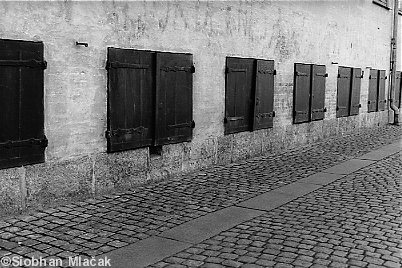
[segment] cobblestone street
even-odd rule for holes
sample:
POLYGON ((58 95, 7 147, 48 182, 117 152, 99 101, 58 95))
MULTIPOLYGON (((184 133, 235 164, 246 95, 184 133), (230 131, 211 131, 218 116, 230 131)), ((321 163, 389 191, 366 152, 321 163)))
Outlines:
POLYGON ((202 267, 402 267, 402 196, 401 192, 402 158, 400 143, 402 132, 401 127, 387 126, 354 134, 332 138, 313 144, 236 163, 226 166, 218 166, 138 187, 134 190, 38 212, 32 215, 10 218, 0 222, 0 258, 7 256, 63 258, 67 267, 68 263, 66 258, 74 256, 111 256, 113 267, 202 267), (154 256, 152 261, 136 262, 136 246, 158 238, 177 240, 182 244, 165 255, 154 256), (239 214, 227 229, 219 220, 212 224, 215 231, 208 231, 211 235, 189 238, 180 230, 193 222, 201 221, 205 216, 207 221, 232 210, 239 214), (126 265, 113 265, 113 258, 117 255, 126 265), (370 151, 385 149, 370 157, 370 151), (348 161, 353 165, 342 167, 344 161, 348 161), (386 153, 385 157, 378 157, 382 152, 386 153), (278 202, 278 206, 266 206, 278 202), (176 228, 179 235, 174 234, 176 228))

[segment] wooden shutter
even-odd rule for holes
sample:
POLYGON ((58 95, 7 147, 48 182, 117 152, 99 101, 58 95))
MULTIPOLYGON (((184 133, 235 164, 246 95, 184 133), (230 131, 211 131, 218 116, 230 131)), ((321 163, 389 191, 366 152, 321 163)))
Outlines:
POLYGON ((311 65, 309 64, 295 63, 294 84, 294 123, 301 123, 310 121, 310 101, 311 79, 311 65))
POLYGON ((344 117, 349 115, 350 105, 351 78, 352 72, 350 67, 339 67, 338 72, 337 96, 337 102, 336 117, 344 117))
POLYGON ((311 101, 311 120, 315 121, 316 120, 320 120, 324 119, 325 111, 325 87, 327 74, 325 65, 311 65, 312 74, 312 78, 311 101))
POLYGON ((349 115, 358 115, 360 107, 361 107, 360 100, 361 83, 362 73, 360 68, 353 68, 352 71, 351 93, 350 113, 349 115))
POLYGON ((368 102, 368 112, 374 112, 378 111, 378 105, 377 101, 378 97, 378 70, 374 69, 370 69, 369 83, 368 102))
POLYGON ((273 122, 274 112, 273 108, 274 102, 274 74, 275 76, 274 61, 272 60, 257 60, 256 73, 255 93, 254 110, 254 115, 253 130, 268 128, 273 127, 273 122))
POLYGON ((252 94, 254 70, 254 59, 230 58, 228 57, 226 61, 226 79, 225 102, 225 117, 224 121, 225 125, 225 134, 236 133, 238 132, 251 130, 251 121, 253 110, 253 100, 254 96, 252 94))
POLYGON ((44 92, 44 70, 46 67, 46 63, 43 59, 43 43, 39 42, 18 41, 8 40, 0 40, 0 147, 0 168, 6 168, 38 163, 44 162, 45 159, 44 152, 47 145, 47 140, 44 134, 44 106, 43 102, 44 92))
POLYGON ((108 152, 112 152, 152 145, 153 138, 154 98, 154 61, 155 54, 148 51, 141 51, 129 49, 124 49, 108 48, 108 61, 106 67, 108 71, 108 129, 106 134, 107 138, 107 148, 108 152))
POLYGON ((385 86, 387 77, 386 76, 386 71, 384 70, 379 70, 378 75, 378 110, 380 111, 384 111, 385 109, 386 100, 385 91, 385 86))
POLYGON ((394 103, 396 107, 400 108, 401 98, 401 71, 397 71, 396 73, 395 88, 395 96, 394 103))
POLYGON ((156 86, 156 120, 155 145, 167 144, 190 141, 192 137, 192 129, 194 128, 193 115, 193 110, 192 89, 194 68, 192 60, 192 55, 188 54, 170 53, 162 53, 157 53, 156 86))

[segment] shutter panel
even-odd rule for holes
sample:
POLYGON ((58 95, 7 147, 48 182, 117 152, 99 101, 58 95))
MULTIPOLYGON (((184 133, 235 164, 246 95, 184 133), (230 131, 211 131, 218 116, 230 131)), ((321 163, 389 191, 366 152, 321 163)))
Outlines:
POLYGON ((193 108, 192 91, 194 67, 192 60, 192 55, 188 54, 170 53, 157 53, 156 85, 156 120, 155 145, 159 145, 177 143, 192 140, 192 129, 194 128, 193 115, 193 108))
POLYGON ((224 121, 225 125, 225 134, 235 133, 243 131, 247 131, 251 130, 251 121, 253 110, 253 97, 252 93, 254 70, 254 59, 231 58, 227 58, 226 63, 226 79, 225 102, 225 117, 224 121))
POLYGON ((311 65, 309 64, 295 63, 294 91, 294 123, 301 123, 310 121, 310 100, 311 78, 311 65))
POLYGON ((312 86, 311 109, 311 117, 312 121, 324 119, 325 111, 325 86, 327 74, 326 73, 326 65, 312 65, 312 86))
POLYGON ((336 117, 344 117, 349 115, 350 105, 350 98, 351 78, 352 68, 348 67, 339 67, 338 72, 337 96, 337 102, 336 117))
POLYGON ((378 97, 378 70, 374 69, 370 69, 369 83, 368 102, 368 112, 374 112, 378 111, 377 101, 378 97))
POLYGON ((274 102, 274 77, 275 73, 273 60, 257 60, 256 75, 255 93, 254 110, 254 115, 253 130, 255 130, 273 127, 273 122, 274 112, 273 108, 274 102))
POLYGON ((44 71, 46 64, 43 60, 43 43, 39 42, 18 41, 8 40, 0 40, 0 136, 0 168, 6 168, 38 163, 44 162, 45 158, 44 152, 47 145, 47 140, 44 134, 44 107, 43 103, 44 71))
POLYGON ((395 96, 394 103, 396 107, 400 108, 401 98, 401 71, 397 71, 399 72, 396 72, 395 89, 395 96))
POLYGON ((386 76, 386 71, 384 70, 379 70, 378 81, 378 110, 380 111, 384 111, 385 109, 386 98, 385 95, 385 85, 387 77, 386 76))
POLYGON ((361 83, 362 73, 360 68, 353 68, 352 71, 351 95, 350 114, 351 115, 358 115, 360 107, 361 107, 360 100, 361 83))
POLYGON ((124 49, 108 48, 108 61, 106 67, 108 71, 108 129, 106 133, 108 146, 107 147, 108 152, 118 151, 148 146, 152 144, 153 136, 153 126, 154 110, 153 106, 154 94, 154 53, 147 51, 141 51, 129 49, 124 49))

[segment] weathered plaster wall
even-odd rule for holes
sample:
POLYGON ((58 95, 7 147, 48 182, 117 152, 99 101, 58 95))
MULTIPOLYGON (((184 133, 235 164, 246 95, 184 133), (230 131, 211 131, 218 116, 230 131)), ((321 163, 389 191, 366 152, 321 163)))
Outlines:
POLYGON ((46 153, 46 163, 16 169, 0 170, 0 200, 6 200, 0 204, 0 210, 18 210, 21 206, 20 181, 27 181, 27 205, 35 207, 55 201, 65 201, 117 189, 126 189, 137 183, 215 164, 225 164, 245 158, 310 142, 326 137, 387 123, 387 112, 367 114, 368 72, 370 67, 389 70, 389 43, 391 32, 391 11, 373 4, 371 0, 349 1, 176 1, 79 2, 71 1, 35 2, 0 2, 0 38, 43 41, 48 68, 45 72, 45 130, 49 143, 46 153), (193 142, 164 146, 162 156, 150 156, 147 148, 106 155, 106 90, 107 74, 105 68, 107 47, 115 47, 192 53, 196 69, 194 76, 194 119, 196 123, 193 142), (277 72, 276 80, 274 129, 224 136, 224 78, 225 60, 227 56, 250 57, 275 60, 277 72), (328 110, 325 120, 308 124, 292 125, 293 85, 293 66, 295 62, 326 64, 328 75, 326 93, 326 106, 328 110), (360 67, 366 72, 362 82, 360 115, 341 119, 335 118, 337 73, 338 66, 360 67), (76 46, 74 41, 88 42, 90 47, 76 46))

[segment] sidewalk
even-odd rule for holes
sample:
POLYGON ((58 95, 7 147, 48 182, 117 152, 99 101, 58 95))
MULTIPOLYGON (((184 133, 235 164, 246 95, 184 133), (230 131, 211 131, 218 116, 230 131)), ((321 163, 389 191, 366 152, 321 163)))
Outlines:
POLYGON ((74 256, 106 256, 111 259, 112 267, 180 267, 401 267, 402 256, 401 181, 402 174, 401 145, 402 128, 393 126, 389 126, 354 135, 332 138, 319 143, 222 167, 218 166, 169 180, 140 187, 134 191, 43 211, 32 216, 11 219, 0 223, 0 256, 63 258, 74 256))

